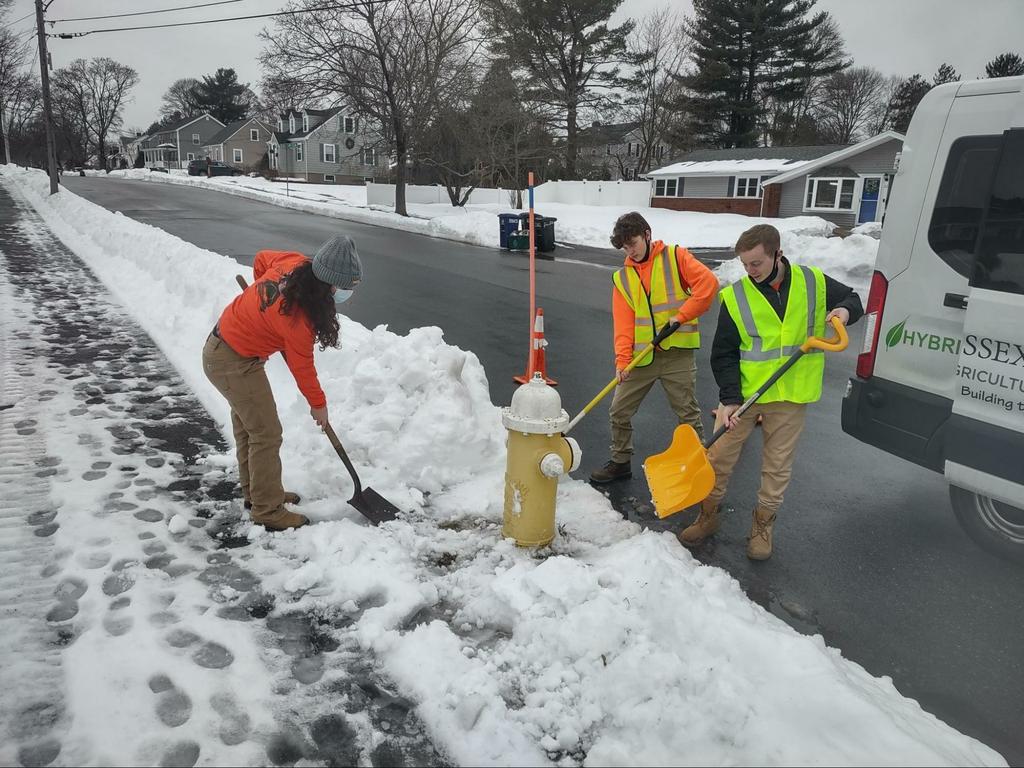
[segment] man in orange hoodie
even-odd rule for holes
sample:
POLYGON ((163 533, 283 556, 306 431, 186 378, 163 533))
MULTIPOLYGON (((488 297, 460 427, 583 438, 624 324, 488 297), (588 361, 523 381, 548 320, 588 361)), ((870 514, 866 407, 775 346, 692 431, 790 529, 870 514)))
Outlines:
POLYGON ((626 257, 623 266, 613 277, 612 301, 616 363, 618 382, 610 409, 612 442, 610 460, 591 474, 591 482, 602 484, 630 477, 633 446, 631 420, 655 382, 660 382, 680 423, 689 423, 703 437, 701 415, 695 392, 696 368, 694 353, 700 342, 697 319, 709 309, 719 288, 716 276, 685 248, 652 240, 651 227, 638 212, 623 214, 616 222, 611 238, 613 246, 623 251, 626 257), (654 340, 656 334, 668 323, 675 323, 675 330, 631 372, 624 371, 635 355, 654 340))

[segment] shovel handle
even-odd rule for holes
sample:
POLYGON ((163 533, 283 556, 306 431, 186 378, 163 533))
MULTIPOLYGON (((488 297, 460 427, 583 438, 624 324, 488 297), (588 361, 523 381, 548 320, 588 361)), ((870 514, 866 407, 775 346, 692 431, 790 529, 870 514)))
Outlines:
MULTIPOLYGON (((818 349, 825 351, 841 351, 847 348, 848 342, 848 336, 845 326, 839 318, 833 317, 830 322, 836 334, 827 340, 817 337, 809 337, 801 346, 786 362, 782 367, 778 370, 747 399, 734 414, 734 418, 739 418, 805 354, 811 350, 818 349)), ((724 424, 715 431, 704 447, 708 450, 728 429, 728 425, 724 424)))
MULTIPOLYGON (((621 372, 629 372, 638 365, 641 360, 659 344, 679 327, 679 323, 675 321, 670 321, 661 329, 653 341, 636 354, 628 365, 621 372)), ((619 382, 619 373, 615 377, 574 417, 563 432, 563 436, 573 429, 583 417, 593 409, 619 382)))
POLYGON ((324 431, 352 478, 354 485, 354 492, 353 499, 362 495, 362 487, 361 482, 344 448, 331 425, 328 422, 323 428, 324 431))
POLYGON ((842 351, 847 348, 849 339, 845 326, 838 317, 833 317, 830 322, 836 334, 828 339, 824 339, 817 337, 811 337, 806 340, 801 348, 805 352, 814 349, 819 349, 823 351, 842 351))
POLYGON ((247 282, 243 276, 239 274, 240 275, 236 275, 236 281, 242 290, 246 290, 248 286, 247 282))

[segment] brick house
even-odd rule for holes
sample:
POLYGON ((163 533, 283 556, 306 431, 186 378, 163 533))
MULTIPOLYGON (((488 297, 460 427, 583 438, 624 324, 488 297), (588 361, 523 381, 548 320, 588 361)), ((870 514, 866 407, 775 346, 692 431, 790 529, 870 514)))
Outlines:
POLYGON ((852 145, 832 145, 789 147, 765 147, 698 150, 687 154, 677 163, 651 172, 651 206, 677 210, 773 217, 816 215, 844 227, 881 220, 897 157, 902 148, 903 135, 889 131, 852 145))

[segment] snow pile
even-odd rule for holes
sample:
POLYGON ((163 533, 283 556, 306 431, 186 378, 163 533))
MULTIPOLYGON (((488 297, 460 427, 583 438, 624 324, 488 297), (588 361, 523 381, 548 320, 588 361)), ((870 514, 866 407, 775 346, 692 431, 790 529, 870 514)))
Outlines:
MULTIPOLYGON (((523 552, 500 537, 504 436, 477 357, 445 344, 439 328, 420 328, 405 337, 343 321, 343 349, 316 355, 334 421, 366 482, 408 511, 399 521, 369 528, 343 503, 352 489, 279 359, 267 364, 285 429, 286 483, 306 496, 302 510, 320 524, 279 536, 252 532, 249 565, 279 597, 278 610, 308 608, 351 619, 363 648, 417 705, 417 713, 454 762, 479 765, 645 765, 690 762, 704 764, 1005 764, 997 753, 945 725, 897 692, 888 678, 874 678, 816 637, 803 637, 749 601, 727 573, 698 564, 669 534, 644 533, 614 512, 602 495, 576 479, 559 484, 559 534, 549 549, 523 552)), ((65 193, 49 198, 44 174, 7 168, 4 177, 19 184, 60 237, 86 260, 144 325, 229 432, 226 406, 201 374, 200 348, 217 315, 234 293, 235 262, 65 193)), ((230 463, 230 457, 212 456, 211 465, 230 463)))
MULTIPOLYGON (((829 276, 854 288, 860 294, 862 301, 866 301, 867 291, 877 255, 879 240, 866 235, 854 234, 844 237, 811 237, 791 232, 782 232, 781 242, 783 252, 793 263, 819 267, 829 276)), ((723 286, 741 278, 746 274, 738 257, 725 262, 715 270, 723 286)))

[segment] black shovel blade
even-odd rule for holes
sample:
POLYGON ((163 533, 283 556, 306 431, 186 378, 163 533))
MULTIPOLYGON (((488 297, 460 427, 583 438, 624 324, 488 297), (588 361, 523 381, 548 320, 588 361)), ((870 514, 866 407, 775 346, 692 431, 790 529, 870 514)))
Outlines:
POLYGON ((356 494, 349 500, 349 504, 359 512, 374 525, 378 525, 382 522, 396 519, 400 509, 369 487, 362 489, 361 493, 356 494))

